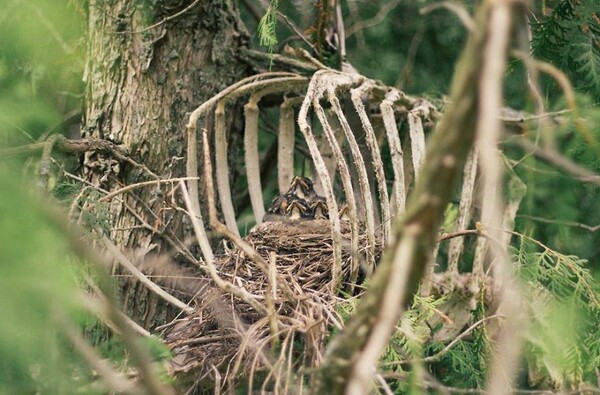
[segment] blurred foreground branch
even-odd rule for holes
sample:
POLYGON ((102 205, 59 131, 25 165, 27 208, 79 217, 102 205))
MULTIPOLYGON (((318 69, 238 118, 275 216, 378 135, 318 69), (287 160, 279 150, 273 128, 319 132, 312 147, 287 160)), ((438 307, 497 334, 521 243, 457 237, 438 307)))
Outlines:
POLYGON ((320 379, 315 389, 317 393, 345 394, 363 394, 368 392, 376 362, 391 336, 399 318, 420 283, 437 237, 438 230, 444 211, 462 171, 466 158, 475 138, 476 124, 480 115, 479 101, 481 93, 476 82, 480 81, 487 61, 484 48, 489 45, 490 33, 489 25, 492 12, 498 5, 490 1, 482 3, 476 19, 476 26, 469 40, 456 69, 451 95, 452 105, 444 115, 429 143, 422 174, 411 196, 406 213, 402 220, 395 223, 390 243, 365 295, 356 312, 343 332, 332 341, 322 365, 320 379))

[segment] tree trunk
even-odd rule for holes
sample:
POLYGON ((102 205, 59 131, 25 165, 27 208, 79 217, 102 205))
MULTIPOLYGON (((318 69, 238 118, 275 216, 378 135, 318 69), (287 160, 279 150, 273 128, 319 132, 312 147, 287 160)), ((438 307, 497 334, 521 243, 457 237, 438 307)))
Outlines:
MULTIPOLYGON (((89 0, 89 49, 85 80, 87 84, 85 119, 83 123, 83 136, 106 139, 120 145, 136 163, 145 165, 149 171, 130 163, 119 162, 108 155, 89 153, 84 157, 83 177, 104 190, 113 191, 124 186, 155 179, 152 173, 162 178, 182 177, 185 173, 185 127, 189 113, 200 104, 232 83, 250 74, 251 68, 235 54, 248 43, 248 35, 239 20, 235 6, 229 1, 203 0, 195 3, 191 0, 154 0, 140 1, 118 0, 89 0)), ((171 255, 176 259, 183 256, 181 248, 192 233, 183 216, 174 209, 174 202, 181 199, 175 183, 155 184, 134 189, 111 199, 104 212, 107 219, 104 232, 122 248, 171 255)), ((166 309, 157 304, 144 287, 129 281, 123 281, 121 290, 127 314, 149 329, 166 320, 166 309)), ((229 139, 239 139, 239 133, 230 133, 229 139)), ((236 125, 230 124, 229 131, 241 126, 239 120, 236 125)), ((238 144, 230 141, 230 148, 238 144)))

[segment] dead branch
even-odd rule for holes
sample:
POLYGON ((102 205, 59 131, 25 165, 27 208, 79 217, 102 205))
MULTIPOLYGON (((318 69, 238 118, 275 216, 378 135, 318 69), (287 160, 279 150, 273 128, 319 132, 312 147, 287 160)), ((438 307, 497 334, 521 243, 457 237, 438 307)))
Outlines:
POLYGON ((151 291, 169 303, 184 311, 188 314, 192 314, 196 311, 186 304, 163 290, 159 286, 149 279, 146 275, 136 268, 134 264, 129 261, 118 248, 118 247, 107 238, 103 236, 102 241, 107 249, 118 262, 137 278, 136 279, 146 286, 151 291))
POLYGON ((524 137, 511 137, 507 142, 507 143, 519 145, 525 150, 531 153, 536 157, 547 163, 556 167, 566 172, 583 182, 600 186, 600 176, 594 172, 585 168, 562 155, 553 149, 548 147, 544 148, 536 145, 524 137))
POLYGON ((422 362, 437 362, 453 348, 457 344, 463 339, 471 333, 477 328, 482 325, 486 322, 493 319, 505 319, 506 317, 502 315, 494 314, 495 315, 488 316, 478 320, 457 336, 441 350, 435 354, 424 358, 390 362, 385 364, 384 366, 388 366, 405 365, 422 362))
POLYGON ((181 181, 191 180, 193 178, 185 177, 180 177, 178 178, 162 179, 142 182, 130 184, 124 187, 118 189, 111 192, 107 192, 106 195, 101 198, 100 201, 108 201, 117 196, 135 189, 143 187, 152 185, 156 185, 168 183, 173 183, 181 181))
POLYGON ((411 154, 415 179, 417 182, 420 175, 420 170, 425 159, 425 138, 422 120, 422 115, 426 115, 429 111, 426 107, 419 106, 409 111, 408 116, 409 131, 411 147, 411 154))
POLYGON ((357 33, 367 28, 375 26, 383 21, 386 17, 400 2, 400 0, 391 0, 382 5, 382 6, 374 17, 363 21, 359 21, 354 24, 347 29, 345 36, 346 39, 357 33))
MULTIPOLYGON (((81 302, 84 308, 96 315, 96 317, 112 330, 116 333, 120 334, 119 328, 108 318, 110 309, 108 300, 100 290, 93 282, 89 276, 84 275, 84 277, 86 284, 95 294, 95 296, 89 295, 81 295, 81 302)), ((122 317, 132 329, 140 335, 146 337, 151 336, 150 332, 149 332, 126 315, 125 313, 121 312, 122 317)))
POLYGON ((218 101, 215 113, 215 160, 217 188, 222 211, 228 229, 237 236, 239 235, 236 218, 233 206, 232 197, 230 186, 230 174, 227 153, 228 149, 226 128, 225 119, 225 105, 224 101, 218 101))
MULTIPOLYGON (((267 315, 267 309, 259 303, 254 296, 243 289, 237 287, 232 283, 221 278, 220 277, 216 268, 212 260, 206 260, 205 263, 211 278, 217 286, 219 288, 224 292, 234 295, 251 306, 257 311, 267 315)), ((201 229, 205 229, 196 216, 190 215, 194 230, 199 243, 200 243, 201 233, 201 229)), ((181 190, 187 207, 189 211, 193 212, 191 199, 182 180, 181 190)))
POLYGON ((516 216, 527 219, 539 222, 551 224, 555 224, 568 226, 580 228, 592 233, 596 232, 596 231, 600 230, 600 225, 591 226, 589 225, 572 221, 558 220, 553 220, 545 218, 532 216, 528 215, 520 214, 516 216))
POLYGON ((270 54, 260 51, 250 49, 246 49, 242 51, 245 55, 251 58, 256 59, 263 61, 267 61, 270 63, 282 65, 284 67, 295 69, 303 71, 312 72, 319 70, 321 68, 313 62, 309 62, 292 57, 274 53, 275 54, 270 54))
POLYGON ((0 149, 0 157, 3 157, 35 153, 41 151, 48 151, 47 156, 54 150, 65 153, 81 153, 91 151, 96 151, 107 152, 113 155, 121 161, 126 162, 141 170, 155 179, 161 178, 144 165, 136 162, 120 147, 114 143, 107 140, 93 138, 75 139, 68 139, 59 134, 54 134, 45 141, 21 146, 0 149))
MULTIPOLYGON (((268 275, 269 271, 269 265, 266 260, 262 258, 252 246, 251 246, 238 235, 220 222, 217 217, 212 176, 212 169, 208 139, 206 130, 204 128, 203 133, 204 161, 204 176, 206 184, 209 216, 209 222, 212 227, 223 236, 231 240, 255 262, 262 272, 268 275)), ((277 281, 278 286, 291 301, 295 300, 294 294, 285 282, 281 281, 277 281)), ((259 311, 266 311, 262 305, 259 305, 259 311)))
MULTIPOLYGON (((374 259, 375 254, 374 250, 375 246, 375 217, 372 194, 369 185, 366 167, 356 139, 344 114, 341 108, 339 100, 336 96, 333 87, 328 90, 329 100, 336 115, 348 142, 353 160, 358 174, 359 186, 365 208, 366 232, 369 243, 369 253, 367 256, 367 266, 373 269, 375 264, 374 259)), ((358 267, 356 265, 355 271, 358 267)), ((354 221, 351 223, 354 225, 354 221)))
MULTIPOLYGON (((212 110, 216 103, 237 89, 245 85, 264 78, 270 79, 282 76, 292 77, 297 75, 293 73, 282 72, 284 73, 264 73, 255 75, 244 79, 233 84, 215 96, 205 102, 193 111, 186 126, 187 142, 187 150, 186 173, 187 177, 198 177, 197 136, 197 123, 199 118, 205 115, 212 110)), ((199 193, 197 180, 192 180, 188 182, 191 199, 191 211, 196 217, 200 217, 199 193)), ((203 254, 207 254, 212 258, 212 250, 207 249, 203 249, 203 254)))
POLYGON ((280 107, 277 162, 278 166, 278 183, 280 195, 286 192, 294 175, 294 162, 295 128, 294 109, 290 100, 286 97, 280 107))
POLYGON ((105 268, 110 267, 111 262, 98 254, 87 245, 81 238, 82 231, 77 229, 76 225, 67 222, 63 213, 47 205, 43 206, 45 216, 58 226, 67 238, 74 253, 91 264, 98 279, 98 285, 107 300, 107 317, 119 329, 123 341, 131 356, 132 360, 140 374, 140 383, 144 388, 144 392, 153 395, 163 395, 170 391, 160 383, 154 368, 151 363, 152 359, 144 348, 139 345, 137 334, 124 318, 122 312, 117 306, 117 300, 113 294, 112 281, 105 268))
POLYGON ((445 8, 455 14, 466 28, 470 31, 473 31, 475 28, 475 22, 465 7, 459 4, 451 2, 445 1, 440 2, 432 4, 421 8, 419 13, 422 15, 430 13, 430 12, 441 8, 445 8))
POLYGON ((313 52, 317 52, 314 46, 306 37, 294 23, 284 14, 279 11, 277 11, 277 15, 279 19, 283 20, 284 22, 296 36, 302 40, 306 45, 310 47, 313 52))
MULTIPOLYGON (((471 220, 473 195, 477 171, 478 155, 476 147, 470 154, 465 165, 463 176, 463 184, 461 192, 458 215, 455 231, 462 231, 466 229, 469 222, 471 220)), ((448 271, 458 275, 458 263, 464 247, 464 241, 461 237, 450 241, 448 256, 448 271)))
POLYGON ((380 106, 388 141, 392 161, 394 177, 392 213, 395 215, 400 215, 404 213, 406 202, 405 178, 404 174, 403 155, 399 134, 393 108, 394 104, 399 101, 403 94, 399 91, 395 89, 389 91, 385 97, 380 106))
POLYGON ((258 142, 259 129, 258 124, 259 113, 258 102, 262 97, 254 93, 244 107, 245 117, 244 146, 246 171, 248 183, 248 190, 255 219, 257 224, 261 223, 265 213, 261 184, 258 142))
POLYGON ((339 167, 349 213, 351 228, 351 249, 353 273, 353 277, 358 275, 359 262, 358 247, 358 227, 357 210, 354 192, 352 185, 349 168, 323 109, 319 102, 319 98, 315 98, 313 102, 313 106, 319 120, 323 126, 324 133, 333 152, 336 162, 339 167))
POLYGON ((443 234, 438 240, 438 242, 441 242, 447 240, 453 239, 459 237, 470 235, 478 235, 480 234, 480 230, 476 229, 472 229, 468 230, 464 230, 455 232, 448 234, 443 234))
POLYGON ((374 131, 362 101, 362 95, 368 92, 372 87, 370 83, 364 82, 360 87, 351 90, 351 100, 359 116, 366 138, 366 142, 373 159, 373 164, 375 171, 379 194, 381 207, 381 221, 383 225, 383 238, 385 244, 389 241, 391 225, 391 217, 388 193, 387 188, 380 151, 374 131))
POLYGON ((472 82, 481 79, 482 67, 488 60, 483 54, 483 48, 487 45, 489 38, 488 24, 491 2, 484 2, 478 13, 477 28, 472 34, 458 65, 451 92, 452 104, 444 115, 431 139, 427 153, 427 160, 407 206, 407 210, 402 221, 395 223, 390 243, 365 295, 345 329, 331 342, 320 372, 320 379, 315 388, 316 392, 338 394, 362 394, 367 393, 376 361, 382 349, 386 345, 406 302, 414 293, 423 275, 433 247, 441 219, 474 139, 476 122, 479 110, 477 85, 472 82))
POLYGON ((324 73, 329 72, 324 70, 315 73, 310 83, 303 103, 299 111, 298 122, 299 127, 303 134, 313 160, 314 165, 323 187, 329 211, 330 220, 332 225, 332 231, 334 258, 332 269, 332 289, 336 289, 340 283, 341 261, 341 229, 337 203, 333 194, 332 183, 326 168, 325 163, 319 149, 311 127, 308 121, 308 112, 315 97, 321 97, 324 90, 318 77, 324 73))
MULTIPOLYGON (((482 65, 482 73, 479 81, 480 113, 477 122, 477 134, 480 164, 483 182, 482 221, 485 225, 495 227, 489 231, 493 240, 503 240, 502 233, 498 230, 503 224, 502 179, 502 164, 497 146, 502 130, 501 112, 503 107, 503 80, 511 31, 515 24, 512 19, 512 14, 517 15, 527 12, 524 3, 503 0, 490 3, 488 26, 489 39, 482 50, 485 61, 482 65)), ((509 317, 500 331, 486 388, 490 394, 505 394, 510 387, 517 365, 520 352, 523 320, 522 315, 520 290, 513 272, 513 265, 504 245, 499 248, 492 248, 490 256, 495 259, 494 272, 494 279, 500 283, 499 304, 498 313, 509 317)))

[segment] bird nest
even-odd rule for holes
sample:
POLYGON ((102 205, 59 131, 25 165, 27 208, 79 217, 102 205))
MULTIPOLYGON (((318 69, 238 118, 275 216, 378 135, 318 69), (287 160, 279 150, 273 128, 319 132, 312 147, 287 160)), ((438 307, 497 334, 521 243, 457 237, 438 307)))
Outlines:
MULTIPOLYGON (((359 284, 350 284, 352 268, 350 245, 350 225, 342 222, 342 273, 344 298, 340 294, 340 290, 332 290, 331 271, 333 256, 331 229, 328 220, 311 220, 313 221, 267 222, 256 226, 245 239, 270 265, 267 271, 237 247, 216 258, 215 263, 220 277, 248 293, 264 307, 265 311, 259 311, 244 300, 211 284, 196 289, 197 314, 174 321, 163 328, 163 337, 174 354, 173 367, 175 374, 190 374, 195 382, 230 388, 241 380, 247 380, 250 389, 253 383, 260 382, 264 389, 290 390, 289 385, 301 385, 306 370, 299 372, 299 368, 316 367, 323 356, 326 341, 333 328, 341 328, 343 311, 351 307, 346 295, 357 292, 359 284)), ((361 255, 369 251, 366 236, 359 238, 359 251, 361 255)), ((379 260, 382 242, 377 238, 375 262, 379 260)))

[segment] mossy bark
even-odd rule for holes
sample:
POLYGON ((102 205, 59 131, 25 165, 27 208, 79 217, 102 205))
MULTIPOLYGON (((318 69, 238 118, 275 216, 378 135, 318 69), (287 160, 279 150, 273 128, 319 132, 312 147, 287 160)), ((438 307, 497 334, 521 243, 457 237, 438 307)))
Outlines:
MULTIPOLYGON (((204 0, 192 6, 193 0, 90 0, 89 5, 89 46, 85 80, 87 84, 83 136, 102 138, 118 144, 136 161, 143 164, 161 178, 185 176, 186 124, 189 113, 203 102, 232 83, 250 74, 252 70, 238 55, 240 49, 247 47, 248 35, 240 24, 236 9, 230 1, 204 0), (188 8, 184 13, 170 18, 188 8)), ((175 251, 192 236, 191 228, 181 213, 176 212, 173 202, 181 200, 175 183, 139 188, 114 198, 110 201, 106 233, 123 249, 138 249, 177 256, 175 251)), ((108 156, 90 151, 84 158, 83 177, 97 186, 109 191, 153 178, 139 169, 108 156)), ((127 313, 147 328, 154 327, 166 318, 167 309, 160 306, 144 287, 123 280, 121 290, 127 313)), ((228 123, 230 146, 234 151, 239 145, 241 122, 232 116, 228 123)))

